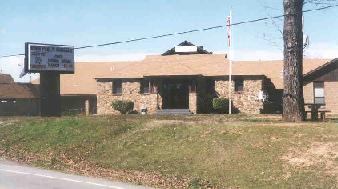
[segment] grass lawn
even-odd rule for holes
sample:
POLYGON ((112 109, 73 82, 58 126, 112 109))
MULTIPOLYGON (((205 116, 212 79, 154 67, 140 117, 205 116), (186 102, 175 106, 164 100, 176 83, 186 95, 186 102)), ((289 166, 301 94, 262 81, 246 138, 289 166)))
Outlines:
POLYGON ((97 176, 142 184, 162 188, 338 188, 338 121, 332 119, 324 123, 314 123, 308 122, 291 124, 280 121, 279 117, 269 116, 250 117, 243 115, 228 116, 224 115, 207 115, 167 117, 144 116, 131 115, 127 116, 108 116, 48 118, 0 118, 0 157, 15 160, 42 167, 80 174, 97 176))

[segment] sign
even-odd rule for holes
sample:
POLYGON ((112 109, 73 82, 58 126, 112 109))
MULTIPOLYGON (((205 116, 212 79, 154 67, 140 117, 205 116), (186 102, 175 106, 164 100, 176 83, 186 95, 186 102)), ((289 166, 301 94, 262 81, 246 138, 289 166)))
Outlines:
POLYGON ((74 47, 70 46, 35 43, 25 43, 25 73, 37 73, 41 72, 52 71, 62 73, 74 73, 74 47))
POLYGON ((178 53, 188 53, 197 52, 198 48, 197 50, 197 46, 175 46, 175 52, 178 53))

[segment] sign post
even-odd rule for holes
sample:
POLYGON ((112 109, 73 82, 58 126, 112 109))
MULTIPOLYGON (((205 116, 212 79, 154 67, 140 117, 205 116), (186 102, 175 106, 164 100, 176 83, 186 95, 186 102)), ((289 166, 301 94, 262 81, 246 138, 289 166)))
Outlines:
POLYGON ((60 74, 70 74, 74 73, 74 47, 70 46, 60 45, 43 44, 39 43, 25 43, 25 73, 40 73, 40 108, 41 116, 47 117, 52 116, 60 116, 61 114, 60 82, 60 74))
POLYGON ((232 18, 232 11, 230 11, 230 16, 227 17, 226 23, 227 31, 228 46, 228 50, 229 68, 229 80, 228 87, 229 105, 229 111, 228 109, 230 116, 232 113, 232 57, 233 59, 232 54, 232 34, 231 30, 232 18))
POLYGON ((60 74, 56 72, 41 72, 40 75, 40 108, 41 116, 45 117, 54 116, 61 116, 61 107, 60 86, 60 74))

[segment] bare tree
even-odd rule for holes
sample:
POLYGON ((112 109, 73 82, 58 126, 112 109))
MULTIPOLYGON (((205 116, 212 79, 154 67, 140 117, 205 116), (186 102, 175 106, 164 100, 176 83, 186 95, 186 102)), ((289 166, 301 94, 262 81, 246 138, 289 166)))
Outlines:
POLYGON ((283 121, 290 121, 294 122, 299 121, 303 121, 305 117, 304 114, 303 82, 303 35, 302 24, 303 8, 304 4, 310 4, 318 6, 328 5, 329 6, 337 0, 306 0, 304 3, 304 0, 283 0, 284 14, 284 26, 283 30, 284 52, 284 66, 283 70, 284 74, 284 82, 283 105, 283 121))
POLYGON ((283 106, 283 120, 295 122, 304 120, 304 110, 303 87, 303 42, 302 19, 302 15, 304 0, 283 0, 284 12, 285 15, 284 20, 283 38, 284 42, 284 83, 283 106))

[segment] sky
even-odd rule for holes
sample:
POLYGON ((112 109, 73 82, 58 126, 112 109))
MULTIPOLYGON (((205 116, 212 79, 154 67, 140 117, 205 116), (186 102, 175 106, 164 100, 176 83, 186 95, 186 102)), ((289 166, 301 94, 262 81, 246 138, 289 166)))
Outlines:
MULTIPOLYGON (((1 2, 0 10, 1 14, 0 21, 0 56, 24 53, 24 42, 36 42, 54 44, 61 44, 77 46, 92 45, 177 32, 203 28, 219 25, 225 25, 226 17, 232 9, 233 22, 237 22, 269 16, 279 15, 283 13, 282 0, 141 0, 60 0, 56 1, 36 0, 7 0, 1 2)), ((227 49, 226 33, 225 29, 217 29, 203 32, 199 32, 125 44, 121 44, 97 48, 79 50, 75 52, 75 60, 83 62, 88 61, 120 61, 139 60, 150 54, 160 54, 186 40, 215 53, 226 53, 227 49)), ((257 60, 282 59, 282 31, 283 19, 271 19, 258 23, 246 24, 232 27, 233 38, 234 60, 257 60)), ((338 7, 316 12, 305 13, 304 18, 304 33, 310 37, 310 45, 305 51, 305 58, 333 58, 338 57, 338 7)), ((18 78, 23 67, 23 55, 18 57, 0 58, 0 72, 11 74, 16 81, 26 82, 38 75, 27 75, 22 78, 18 78)), ((318 7, 307 3, 303 9, 318 7)))

